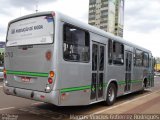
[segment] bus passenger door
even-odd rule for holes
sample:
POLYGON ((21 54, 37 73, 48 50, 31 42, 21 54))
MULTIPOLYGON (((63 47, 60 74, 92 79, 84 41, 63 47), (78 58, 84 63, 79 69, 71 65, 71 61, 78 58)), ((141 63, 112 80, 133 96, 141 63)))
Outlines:
POLYGON ((126 69, 125 76, 125 92, 132 90, 131 89, 131 80, 132 66, 132 53, 127 51, 125 53, 126 58, 124 59, 126 60, 125 65, 125 71, 126 69))
POLYGON ((150 56, 149 61, 149 77, 150 87, 154 87, 154 67, 156 63, 155 58, 154 60, 153 56, 150 56))
POLYGON ((92 102, 103 99, 103 87, 105 68, 104 66, 105 62, 105 45, 94 42, 93 41, 92 48, 92 73, 91 88, 91 102, 92 102))

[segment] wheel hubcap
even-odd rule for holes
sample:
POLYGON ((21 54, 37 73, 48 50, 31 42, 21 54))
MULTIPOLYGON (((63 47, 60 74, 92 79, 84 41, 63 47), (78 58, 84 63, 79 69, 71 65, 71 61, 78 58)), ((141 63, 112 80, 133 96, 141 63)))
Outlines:
POLYGON ((114 89, 113 88, 109 88, 108 95, 109 100, 112 101, 114 100, 115 94, 114 89))

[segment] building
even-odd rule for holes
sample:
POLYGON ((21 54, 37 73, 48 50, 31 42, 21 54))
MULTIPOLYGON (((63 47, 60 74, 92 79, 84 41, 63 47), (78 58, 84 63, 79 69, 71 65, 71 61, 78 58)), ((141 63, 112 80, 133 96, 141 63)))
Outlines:
POLYGON ((114 34, 118 36, 123 37, 123 33, 124 19, 124 0, 90 0, 89 5, 89 24, 99 28, 103 30, 114 34))

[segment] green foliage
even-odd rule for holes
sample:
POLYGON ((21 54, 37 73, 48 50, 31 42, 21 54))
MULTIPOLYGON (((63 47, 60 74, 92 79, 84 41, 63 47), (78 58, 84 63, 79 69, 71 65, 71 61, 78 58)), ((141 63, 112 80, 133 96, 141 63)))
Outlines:
POLYGON ((2 52, 0 55, 0 66, 3 66, 4 64, 4 54, 2 52))

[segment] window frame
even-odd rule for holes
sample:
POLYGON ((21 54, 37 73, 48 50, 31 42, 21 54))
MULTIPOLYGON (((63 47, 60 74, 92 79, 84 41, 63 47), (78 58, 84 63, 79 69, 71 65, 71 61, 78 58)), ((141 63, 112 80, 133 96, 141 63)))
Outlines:
POLYGON ((135 49, 135 66, 138 67, 143 67, 143 51, 139 49, 135 49), (141 65, 137 65, 137 51, 141 52, 141 65))
POLYGON ((53 26, 52 24, 54 33, 53 35, 52 42, 50 43, 45 43, 41 44, 41 43, 32 44, 18 45, 11 46, 7 46, 8 39, 8 35, 9 29, 11 24, 24 20, 38 17, 45 16, 50 16, 54 19, 52 20, 56 20, 55 19, 54 15, 53 17, 52 14, 44 14, 42 15, 36 15, 28 17, 22 18, 17 18, 19 19, 15 20, 14 21, 9 23, 8 25, 6 37, 6 45, 4 46, 9 47, 13 47, 26 46, 40 45, 47 45, 54 44, 55 40, 55 31, 56 29, 55 24, 56 26, 55 22, 53 22, 53 26))
POLYGON ((110 66, 113 62, 113 40, 112 39, 108 39, 108 63, 110 66), (109 46, 110 43, 111 46, 109 46))
POLYGON ((101 45, 99 46, 99 71, 104 71, 104 66, 105 66, 105 52, 106 50, 105 50, 105 46, 103 46, 101 45), (103 49, 102 49, 103 48, 103 49), (101 51, 102 50, 102 51, 101 51), (102 60, 103 59, 103 60, 102 60))
POLYGON ((125 62, 124 59, 124 53, 125 49, 124 51, 124 44, 120 42, 116 41, 112 41, 112 64, 120 66, 123 66, 125 62), (116 52, 116 45, 115 47, 115 53, 114 51, 114 43, 118 43, 119 45, 123 47, 123 50, 121 51, 121 55, 123 55, 122 57, 123 63, 114 63, 114 58, 113 60, 114 56, 114 52, 115 54, 116 52))
POLYGON ((147 52, 143 52, 143 60, 142 61, 143 67, 148 68, 149 66, 149 53, 147 52), (145 63, 147 63, 145 66, 144 62, 145 58, 144 55, 147 55, 147 60, 146 58, 147 62, 145 63))
POLYGON ((62 43, 62 56, 64 61, 70 62, 83 63, 89 63, 90 61, 90 57, 91 59, 90 54, 90 42, 91 44, 90 39, 90 32, 77 26, 73 25, 69 23, 64 23, 63 25, 63 29, 62 36, 63 34, 62 40, 63 38, 62 43), (72 28, 73 27, 74 28, 82 31, 85 32, 85 41, 87 36, 86 35, 87 33, 88 37, 88 43, 89 41, 88 49, 89 49, 88 53, 89 59, 87 61, 83 61, 73 60, 65 59, 64 54, 64 40, 66 39, 65 36, 65 28, 67 27, 71 27, 72 28))

